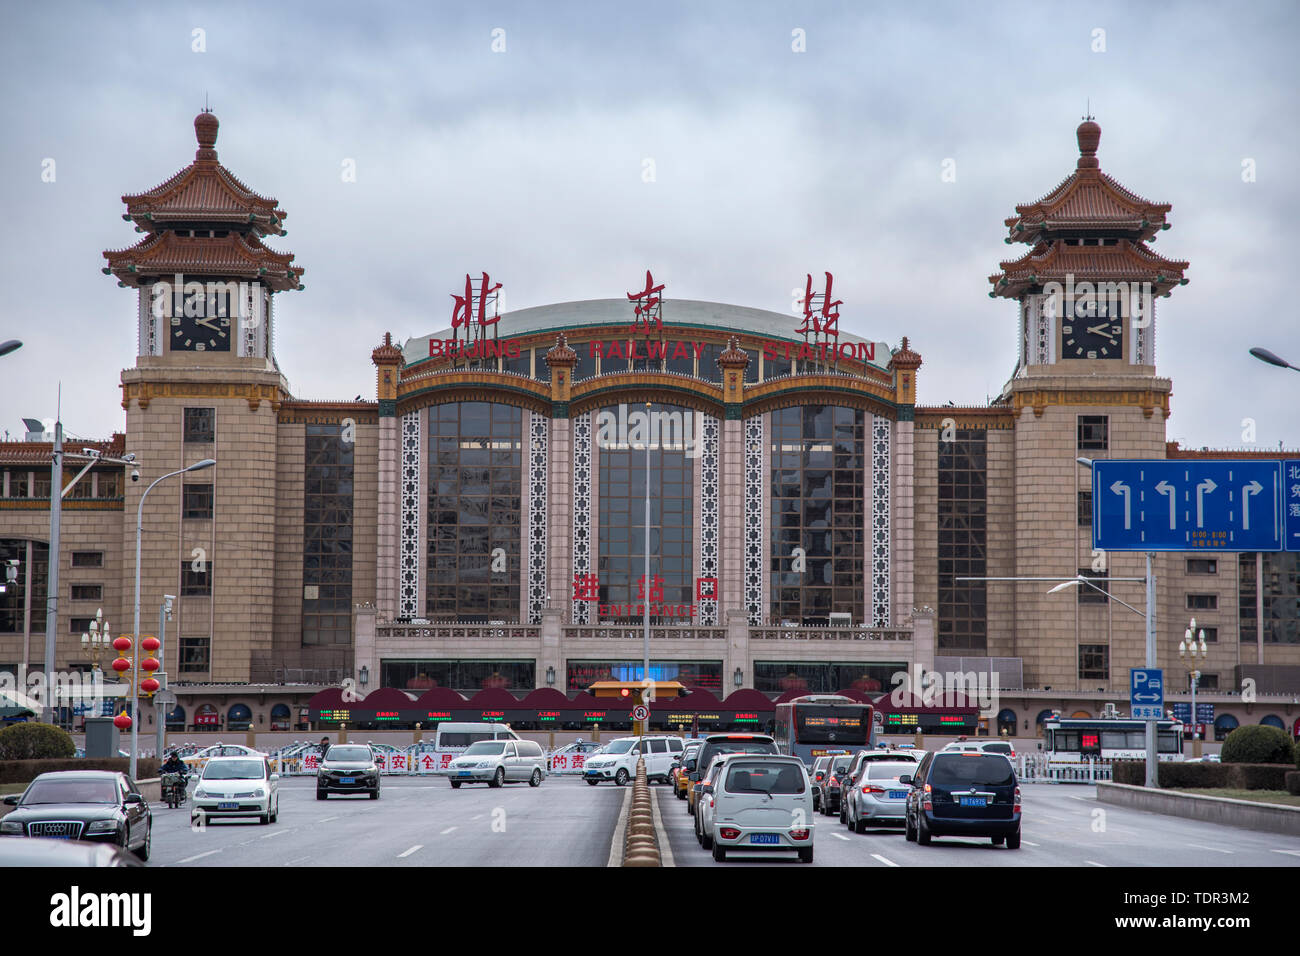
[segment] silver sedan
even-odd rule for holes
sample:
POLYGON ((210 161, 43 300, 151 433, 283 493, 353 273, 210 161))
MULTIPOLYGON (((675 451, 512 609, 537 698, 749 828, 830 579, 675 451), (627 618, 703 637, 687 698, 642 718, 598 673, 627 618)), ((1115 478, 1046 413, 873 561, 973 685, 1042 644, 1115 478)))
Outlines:
POLYGON ((901 824, 905 821, 906 797, 910 787, 899 782, 900 775, 915 773, 917 764, 910 759, 905 761, 867 761, 862 764, 859 774, 844 790, 845 816, 846 825, 857 833, 863 833, 868 826, 888 823, 901 824))

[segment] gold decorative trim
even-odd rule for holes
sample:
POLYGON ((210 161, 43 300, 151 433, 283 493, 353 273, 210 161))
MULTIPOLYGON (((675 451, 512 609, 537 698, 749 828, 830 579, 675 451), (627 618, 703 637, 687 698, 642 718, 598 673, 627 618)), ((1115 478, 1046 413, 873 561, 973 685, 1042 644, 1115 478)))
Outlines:
POLYGON ((281 401, 288 398, 275 384, 247 383, 145 382, 121 382, 123 394, 122 407, 128 410, 133 399, 143 411, 154 398, 205 398, 244 399, 248 402, 250 411, 257 411, 263 401, 269 402, 275 412, 279 411, 281 401))
POLYGON ((1021 390, 1013 392, 1013 408, 1017 418, 1025 407, 1032 408, 1036 417, 1041 417, 1048 406, 1125 406, 1142 408, 1145 418, 1151 418, 1158 408, 1166 420, 1170 415, 1170 391, 1153 389, 1067 389, 1053 388, 1021 390))
POLYGON ((953 408, 949 409, 917 409, 915 415, 915 428, 922 430, 941 430, 945 427, 944 422, 950 419, 954 422, 956 428, 967 430, 1014 430, 1015 424, 1014 416, 1010 407, 987 410, 977 410, 953 408))

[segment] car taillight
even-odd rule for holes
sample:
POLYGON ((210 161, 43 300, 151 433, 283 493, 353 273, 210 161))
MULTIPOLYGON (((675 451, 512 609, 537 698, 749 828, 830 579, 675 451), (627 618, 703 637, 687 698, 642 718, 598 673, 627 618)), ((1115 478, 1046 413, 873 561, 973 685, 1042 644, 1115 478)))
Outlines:
POLYGON ((719 829, 719 835, 724 839, 730 840, 735 839, 740 835, 740 831, 737 829, 729 827, 723 827, 719 829))
POLYGON ((1021 807, 1021 790, 1019 786, 1016 786, 1014 793, 1014 810, 1019 811, 1021 807))
POLYGON ((933 811, 933 808, 931 794, 932 789, 930 784, 927 783, 924 787, 923 809, 929 811, 933 811))
POLYGON ((839 785, 838 780, 835 776, 832 776, 829 781, 829 786, 834 787, 839 785))
POLYGON ((808 829, 792 829, 790 833, 791 838, 795 840, 807 840, 810 836, 811 831, 808 829))
POLYGON ((861 792, 864 794, 882 794, 886 792, 885 788, 869 785, 861 787, 861 792))

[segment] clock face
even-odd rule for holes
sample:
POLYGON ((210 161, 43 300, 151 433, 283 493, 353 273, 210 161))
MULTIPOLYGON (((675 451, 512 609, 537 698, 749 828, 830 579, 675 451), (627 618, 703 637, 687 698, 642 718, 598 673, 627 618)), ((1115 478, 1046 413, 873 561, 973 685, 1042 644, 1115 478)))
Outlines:
POLYGON ((231 313, 228 297, 221 293, 193 293, 186 295, 183 311, 170 317, 171 351, 217 351, 226 352, 230 350, 231 313))
POLYGON ((1061 326, 1062 338, 1061 356, 1065 359, 1123 359, 1123 322, 1122 317, 1109 315, 1111 311, 1105 302, 1079 301, 1075 306, 1073 318, 1067 314, 1063 317, 1061 326))

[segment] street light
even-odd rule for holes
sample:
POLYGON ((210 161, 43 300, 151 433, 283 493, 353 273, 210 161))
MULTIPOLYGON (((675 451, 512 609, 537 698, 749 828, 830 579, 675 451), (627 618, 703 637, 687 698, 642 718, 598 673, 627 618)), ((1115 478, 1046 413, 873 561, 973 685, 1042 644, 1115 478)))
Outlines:
POLYGON ((23 343, 19 340, 7 340, 0 344, 0 356, 4 356, 16 350, 21 347, 23 343))
MULTIPOLYGON (((160 760, 162 759, 167 717, 174 702, 174 695, 166 688, 165 684, 154 697, 155 710, 158 714, 155 733, 155 756, 160 760)), ((159 613, 159 648, 156 656, 159 662, 159 671, 153 676, 165 682, 166 675, 163 669, 165 648, 165 626, 167 621, 171 621, 175 595, 164 594, 159 613)))
POLYGON ((103 613, 101 608, 96 611, 95 619, 91 621, 87 632, 83 633, 81 640, 83 650, 88 652, 91 658, 92 666, 92 685, 95 689, 95 696, 91 699, 99 704, 99 686, 102 681, 100 674, 99 659, 101 651, 111 643, 110 630, 110 625, 103 621, 103 613))
POLYGON ((1206 658, 1208 649, 1206 644, 1204 628, 1199 630, 1199 648, 1197 642, 1197 626, 1195 618, 1192 618, 1179 647, 1179 658, 1187 664, 1191 682, 1191 723, 1193 730, 1193 757, 1201 757, 1201 738, 1198 730, 1199 722, 1196 707, 1196 694, 1201 671, 1194 666, 1198 659, 1202 660, 1206 658))
POLYGON ((1294 365, 1281 358, 1267 349, 1259 347, 1254 347, 1249 350, 1249 354, 1258 359, 1268 364, 1276 366, 1300 371, 1300 367, 1294 365))
MULTIPOLYGON (((143 509, 148 495, 156 485, 165 480, 185 473, 209 468, 217 463, 212 459, 204 459, 185 468, 165 474, 149 485, 141 496, 137 512, 137 523, 135 567, 134 616, 134 641, 139 644, 141 597, 141 549, 143 526, 143 509)), ((132 742, 130 762, 130 776, 133 781, 137 776, 138 740, 138 697, 132 701, 132 719, 131 728, 132 742)))

